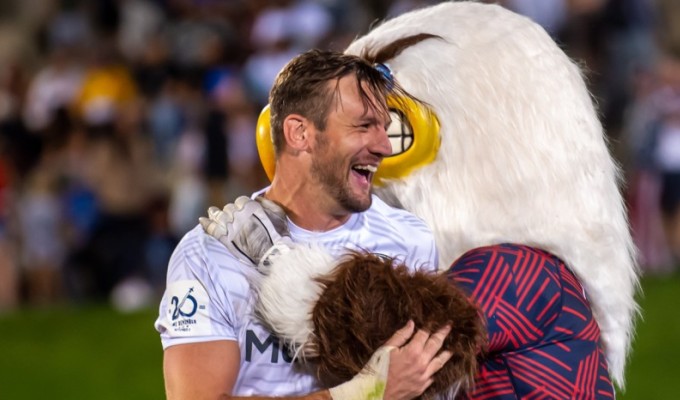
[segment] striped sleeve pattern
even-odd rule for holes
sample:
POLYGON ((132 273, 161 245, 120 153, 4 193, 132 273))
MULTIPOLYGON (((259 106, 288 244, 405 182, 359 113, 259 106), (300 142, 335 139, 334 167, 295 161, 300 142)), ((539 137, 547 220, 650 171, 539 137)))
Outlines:
POLYGON ((523 245, 501 244, 472 250, 464 255, 451 266, 448 272, 449 279, 462 287, 480 307, 486 319, 489 345, 486 358, 478 373, 474 390, 467 395, 469 399, 482 400, 529 399, 601 399, 614 398, 614 390, 609 378, 607 365, 600 344, 600 332, 580 283, 562 261, 549 253, 523 245))

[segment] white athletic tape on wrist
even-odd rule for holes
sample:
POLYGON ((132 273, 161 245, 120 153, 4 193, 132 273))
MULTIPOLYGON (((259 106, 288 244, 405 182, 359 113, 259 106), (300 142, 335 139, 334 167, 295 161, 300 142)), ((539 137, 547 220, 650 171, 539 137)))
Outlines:
POLYGON ((383 346, 376 351, 363 369, 351 380, 328 390, 333 400, 383 400, 388 376, 390 357, 390 352, 396 347, 390 346, 383 346))

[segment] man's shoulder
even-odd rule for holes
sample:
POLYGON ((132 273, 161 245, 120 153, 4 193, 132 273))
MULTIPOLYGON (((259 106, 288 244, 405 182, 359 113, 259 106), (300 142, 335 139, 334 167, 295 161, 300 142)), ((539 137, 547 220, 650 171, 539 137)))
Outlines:
POLYGON ((240 311, 247 308, 250 296, 250 286, 249 282, 250 274, 256 274, 255 269, 243 264, 227 250, 223 244, 213 237, 205 233, 200 225, 191 230, 181 239, 170 260, 167 275, 167 284, 166 295, 171 289, 179 293, 186 287, 201 286, 213 305, 219 304, 218 308, 226 307, 230 309, 230 314, 234 316, 241 315, 240 311))
POLYGON ((226 275, 244 275, 244 270, 243 266, 239 260, 229 252, 227 248, 218 240, 206 233, 199 224, 197 226, 185 234, 178 244, 172 255, 169 266, 169 270, 178 269, 184 269, 191 268, 196 275, 218 275, 222 277, 226 275))
POLYGON ((366 212, 368 215, 383 219, 398 228, 414 229, 431 234, 431 230, 425 222, 419 217, 409 211, 391 206, 375 195, 371 198, 373 199, 371 207, 366 212))
POLYGON ((222 254, 226 255, 230 255, 226 247, 213 237, 207 234, 200 225, 197 225, 189 231, 181 238, 175 250, 175 253, 182 253, 195 256, 204 255, 218 255, 222 254))

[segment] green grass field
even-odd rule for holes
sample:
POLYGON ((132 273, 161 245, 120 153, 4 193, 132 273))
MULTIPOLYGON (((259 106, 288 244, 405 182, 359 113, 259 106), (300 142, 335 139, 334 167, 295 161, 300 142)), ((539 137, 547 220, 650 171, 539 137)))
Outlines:
POLYGON ((633 352, 626 375, 627 383, 626 392, 619 395, 617 399, 633 400, 652 399, 656 400, 677 399, 680 392, 680 337, 680 276, 676 275, 666 278, 648 278, 643 280, 643 288, 644 294, 640 297, 639 302, 642 308, 643 318, 638 322, 636 339, 634 343, 633 352))
MULTIPOLYGON (((0 399, 100 399, 163 399, 163 387, 161 370, 162 352, 158 337, 152 325, 156 315, 155 309, 131 315, 121 315, 103 306, 83 308, 65 308, 45 310, 27 310, 0 317, 0 399)), ((638 324, 634 351, 627 373, 627 391, 617 397, 624 400, 643 399, 675 399, 680 389, 680 276, 665 279, 648 278, 643 281, 644 296, 640 298, 645 318, 638 324)))
POLYGON ((0 318, 0 336, 3 351, 0 357, 0 399, 131 399, 163 399, 162 362, 162 350, 158 336, 153 327, 153 322, 157 312, 153 310, 131 315, 121 315, 105 307, 96 307, 60 309, 39 311, 31 310, 0 318))

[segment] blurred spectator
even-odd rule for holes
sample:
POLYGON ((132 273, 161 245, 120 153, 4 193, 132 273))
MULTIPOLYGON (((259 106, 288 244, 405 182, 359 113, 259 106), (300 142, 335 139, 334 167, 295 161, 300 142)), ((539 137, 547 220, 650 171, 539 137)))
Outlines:
POLYGON ((135 61, 142 57, 152 40, 157 37, 158 32, 160 31, 164 22, 164 16, 161 8, 155 2, 139 0, 124 0, 120 2, 121 6, 121 18, 120 29, 118 35, 118 43, 122 53, 128 60, 135 61))
POLYGON ((291 39, 302 49, 316 47, 323 43, 328 37, 334 29, 334 22, 328 9, 320 2, 309 0, 298 0, 292 4, 288 10, 286 17, 286 29, 291 39))
POLYGON ((151 287, 157 295, 161 296, 165 288, 165 282, 168 263, 171 255, 178 241, 178 237, 171 232, 169 222, 169 198, 165 195, 161 195, 154 199, 148 206, 149 230, 150 234, 145 245, 145 264, 146 270, 144 276, 151 287))
POLYGON ((253 46, 257 49, 246 62, 244 66, 244 74, 251 99, 261 107, 267 104, 268 94, 276 76, 282 67, 293 57, 306 49, 318 46, 327 38, 334 28, 334 21, 328 9, 319 3, 307 0, 292 1, 286 0, 279 0, 273 2, 259 13, 253 23, 250 40, 253 46))
POLYGON ((657 136, 654 152, 654 158, 659 170, 661 181, 661 195, 660 202, 666 236, 675 261, 680 261, 680 96, 674 100, 672 107, 659 122, 658 132, 653 133, 657 136))
POLYGON ((207 114, 203 131, 205 136, 205 155, 203 167, 203 176, 207 178, 209 192, 208 197, 209 204, 223 204, 226 199, 227 179, 229 175, 228 144, 226 130, 227 124, 226 115, 218 109, 212 108, 207 114))
POLYGON ((0 136, 4 143, 9 168, 16 174, 18 179, 24 178, 38 161, 42 147, 42 142, 40 138, 30 132, 25 126, 21 117, 21 107, 24 103, 24 98, 26 90, 26 79, 19 65, 8 61, 5 65, 0 64, 0 136))
POLYGON ((183 112, 180 101, 175 92, 175 83, 168 83, 164 84, 160 95, 151 100, 148 109, 146 124, 148 125, 155 153, 155 158, 159 165, 164 168, 169 168, 174 159, 177 143, 183 128, 184 120, 183 112))
POLYGON ((93 293, 98 296, 108 295, 115 286, 127 278, 144 274, 144 248, 148 233, 146 211, 151 201, 158 195, 164 192, 164 181, 153 161, 153 150, 147 137, 141 130, 141 110, 137 104, 131 104, 119 109, 116 124, 97 125, 89 129, 94 136, 89 149, 88 182, 98 200, 99 210, 99 217, 93 228, 92 235, 80 261, 88 264, 81 267, 90 270, 87 274, 92 277, 93 293))
POLYGON ((648 69, 655 64, 658 54, 658 48, 655 37, 656 14, 653 2, 649 0, 608 0, 603 10, 600 37, 602 52, 599 69, 606 72, 599 75, 599 85, 595 88, 601 99, 601 106, 605 124, 611 136, 618 137, 622 126, 624 112, 633 99, 633 79, 638 71, 648 69))
POLYGON ((228 133, 228 159, 232 178, 229 198, 235 198, 240 193, 246 193, 253 192, 267 183, 259 161, 254 133, 256 129, 257 116, 254 106, 246 100, 244 90, 240 87, 240 82, 236 81, 230 91, 232 98, 223 104, 230 118, 227 129, 228 133))
POLYGON ((45 21, 46 44, 48 49, 64 48, 76 52, 88 46, 93 39, 92 35, 91 28, 85 8, 85 2, 73 0, 75 1, 63 0, 65 1, 54 1, 54 3, 59 3, 59 7, 56 9, 51 17, 45 21))
POLYGON ((205 207, 208 203, 209 187, 205 173, 206 169, 207 138, 204 131, 208 106, 204 95, 201 91, 201 82, 196 82, 191 76, 184 75, 173 81, 172 88, 173 97, 181 112, 181 122, 179 134, 175 142, 169 181, 170 185, 169 223, 171 232, 179 237, 196 225, 197 218, 205 212, 205 207))
POLYGON ((643 257, 643 265, 648 272, 670 272, 680 259, 680 66, 680 62, 673 57, 667 56, 661 58, 651 77, 645 92, 641 93, 631 109, 624 138, 628 146, 632 167, 632 189, 635 196, 632 211, 632 220, 633 230, 643 257))
POLYGON ((45 305, 53 303, 60 299, 62 292, 62 267, 67 251, 64 235, 64 223, 58 195, 58 179, 52 160, 47 153, 29 176, 24 189, 18 200, 17 213, 19 224, 21 251, 21 264, 26 278, 27 298, 30 303, 41 305, 45 305))
POLYGON ((672 262, 662 223, 660 209, 660 179, 653 161, 653 145, 651 140, 654 127, 660 117, 660 111, 669 94, 659 78, 658 68, 639 70, 634 80, 633 101, 626 111, 618 153, 623 164, 627 183, 629 203, 630 221, 634 239, 639 250, 641 267, 647 272, 651 272, 668 270, 672 262))
POLYGON ((208 196, 208 189, 207 184, 202 174, 202 168, 204 157, 206 141, 204 136, 192 125, 181 134, 177 148, 171 190, 171 195, 169 209, 169 224, 172 233, 179 237, 195 226, 197 222, 197 218, 205 212, 205 205, 209 204, 207 200, 208 196))
POLYGON ((123 107, 134 102, 137 95, 133 79, 127 66, 118 57, 110 43, 103 43, 95 51, 91 65, 86 71, 83 82, 75 99, 74 108, 78 116, 89 126, 102 126, 113 123, 119 110, 123 107))
POLYGON ((75 98, 82 85, 83 75, 83 69, 74 59, 69 57, 69 51, 65 48, 58 47, 53 49, 45 65, 33 78, 29 87, 23 112, 24 123, 32 131, 43 131, 54 119, 58 110, 68 108, 75 98))
POLYGON ((15 261, 16 257, 14 244, 10 237, 9 230, 9 215, 11 184, 10 179, 10 167, 6 161, 8 159, 5 147, 1 136, 0 139, 0 313, 12 310, 19 304, 19 271, 15 261))

